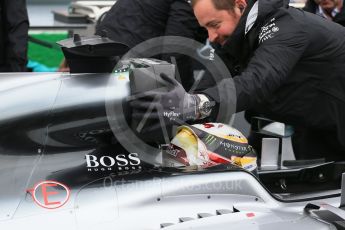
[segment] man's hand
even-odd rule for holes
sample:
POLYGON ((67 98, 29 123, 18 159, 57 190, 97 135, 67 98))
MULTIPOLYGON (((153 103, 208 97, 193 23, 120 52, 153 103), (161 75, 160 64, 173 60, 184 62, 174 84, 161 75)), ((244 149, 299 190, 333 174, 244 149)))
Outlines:
POLYGON ((150 121, 162 125, 180 125, 187 121, 195 121, 198 117, 198 107, 200 100, 198 95, 188 94, 183 87, 178 81, 163 74, 160 75, 165 86, 159 89, 146 92, 140 95, 133 95, 130 101, 130 105, 133 109, 132 117, 136 120, 140 122, 150 121))

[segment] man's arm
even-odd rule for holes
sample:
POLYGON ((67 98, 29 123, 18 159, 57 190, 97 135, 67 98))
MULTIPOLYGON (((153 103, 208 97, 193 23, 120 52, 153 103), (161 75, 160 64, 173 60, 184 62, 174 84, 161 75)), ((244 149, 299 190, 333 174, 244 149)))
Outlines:
POLYGON ((302 56, 309 42, 305 33, 298 23, 294 24, 292 19, 288 21, 286 17, 281 21, 275 21, 266 25, 274 25, 268 28, 272 31, 267 34, 267 30, 262 30, 259 36, 259 45, 245 70, 240 75, 236 76, 232 79, 225 79, 215 86, 202 92, 214 99, 218 104, 227 103, 230 96, 236 94, 236 112, 249 109, 271 97, 274 92, 282 85, 302 56), (234 94, 228 92, 234 87, 237 92, 234 94))

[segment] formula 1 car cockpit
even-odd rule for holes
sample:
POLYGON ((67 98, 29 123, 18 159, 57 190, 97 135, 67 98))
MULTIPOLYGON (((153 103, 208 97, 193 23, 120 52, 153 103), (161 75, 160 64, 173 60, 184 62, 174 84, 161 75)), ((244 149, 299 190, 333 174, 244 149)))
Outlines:
POLYGON ((140 134, 140 122, 131 119, 131 110, 125 101, 133 92, 140 92, 160 87, 160 72, 174 77, 175 69, 173 64, 155 59, 143 57, 120 59, 129 50, 126 46, 101 37, 86 38, 76 37, 60 42, 72 73, 13 74, 1 78, 0 154, 0 229, 34 228, 38 222, 58 220, 51 228, 86 229, 116 226, 121 229, 228 229, 229 224, 236 229, 250 228, 273 229, 284 226, 300 229, 312 228, 319 229, 342 229, 341 224, 345 221, 344 200, 340 199, 342 176, 345 166, 342 162, 296 161, 289 145, 292 132, 288 125, 258 117, 253 123, 253 130, 263 136, 261 156, 257 161, 244 136, 238 131, 224 124, 212 123, 158 130, 146 135, 140 134), (226 157, 232 148, 242 156, 226 157))

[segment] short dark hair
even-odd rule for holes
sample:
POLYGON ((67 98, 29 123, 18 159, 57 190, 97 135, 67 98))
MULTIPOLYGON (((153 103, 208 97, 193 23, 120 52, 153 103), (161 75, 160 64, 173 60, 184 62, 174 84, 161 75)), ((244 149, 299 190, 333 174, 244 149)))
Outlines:
MULTIPOLYGON (((233 11, 235 7, 235 0, 211 0, 215 8, 215 9, 220 10, 228 10, 233 11)), ((193 8, 194 7, 196 3, 200 1, 201 0, 191 0, 191 4, 193 8)))

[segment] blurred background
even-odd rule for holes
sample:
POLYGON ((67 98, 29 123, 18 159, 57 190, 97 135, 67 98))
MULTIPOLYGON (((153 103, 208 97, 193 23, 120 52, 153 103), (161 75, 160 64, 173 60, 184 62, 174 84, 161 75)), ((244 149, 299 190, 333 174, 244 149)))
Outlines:
MULTIPOLYGON (((63 55, 60 49, 56 44, 57 41, 73 36, 73 34, 77 34, 89 36, 94 34, 97 21, 102 18, 102 15, 117 1, 113 0, 85 0, 81 1, 73 0, 27 0, 27 6, 30 23, 30 29, 29 33, 30 37, 28 52, 29 61, 28 66, 31 71, 48 72, 57 71, 59 67, 63 64, 63 55)), ((306 0, 291 0, 289 4, 302 8, 304 5, 306 0)))
POLYGON ((57 71, 63 60, 63 55, 60 49, 55 42, 72 36, 76 33, 82 35, 93 35, 95 26, 98 19, 104 11, 106 11, 117 1, 111 0, 94 1, 86 0, 81 1, 61 0, 27 0, 27 6, 30 22, 28 55, 29 59, 28 67, 31 71, 46 72, 50 72, 57 71))

